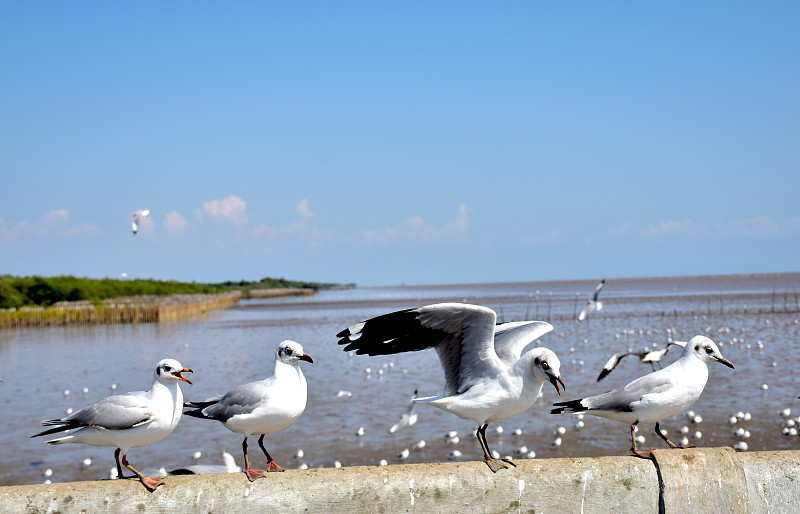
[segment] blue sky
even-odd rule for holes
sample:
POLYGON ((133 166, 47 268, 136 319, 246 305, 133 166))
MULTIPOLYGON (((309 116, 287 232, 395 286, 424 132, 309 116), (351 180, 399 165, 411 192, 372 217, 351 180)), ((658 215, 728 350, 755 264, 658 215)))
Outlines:
POLYGON ((796 2, 326 2, 240 2, 225 4, 202 2, 4 2, 0 8, 0 171, 0 273, 144 278, 213 281, 279 277, 369 285, 446 283, 798 271, 800 223, 800 5, 796 2), (130 231, 130 213, 146 207, 153 212, 135 237, 130 231))

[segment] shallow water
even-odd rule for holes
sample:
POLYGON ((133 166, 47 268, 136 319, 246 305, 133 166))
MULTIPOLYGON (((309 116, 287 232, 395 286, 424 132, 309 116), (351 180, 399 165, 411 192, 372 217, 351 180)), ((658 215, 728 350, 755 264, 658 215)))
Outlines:
MULTIPOLYGON (((401 418, 416 387, 421 395, 435 394, 444 382, 433 350, 382 357, 353 356, 342 351, 334 334, 356 322, 390 311, 442 301, 466 301, 493 307, 501 320, 542 319, 551 321, 556 329, 538 342, 558 353, 567 390, 560 399, 547 383, 542 398, 526 413, 488 426, 489 447, 517 459, 520 446, 536 452, 536 458, 627 454, 630 445, 627 425, 586 415, 582 429, 576 429, 577 416, 548 414, 552 402, 605 392, 651 370, 630 356, 599 384, 596 376, 612 353, 667 344, 669 336, 682 341, 703 333, 716 341, 736 369, 712 365, 704 394, 692 408, 703 420, 692 424, 684 412, 661 422, 676 443, 686 425, 691 443, 700 446, 732 445, 744 440, 751 450, 800 449, 800 437, 782 435, 787 419, 780 411, 791 409, 791 417, 800 425, 797 343, 800 335, 800 316, 796 291, 800 291, 800 274, 609 280, 601 295, 605 308, 580 324, 573 320, 596 283, 588 281, 372 288, 322 292, 314 296, 243 301, 229 310, 214 312, 204 319, 184 323, 26 329, 0 331, 0 399, 4 407, 0 442, 5 453, 0 466, 0 486, 43 482, 45 469, 53 469, 52 482, 105 479, 114 465, 113 449, 80 445, 47 446, 42 438, 29 438, 41 429, 40 420, 63 416, 68 407, 76 410, 111 393, 113 383, 118 393, 149 388, 155 363, 169 356, 194 369, 193 386, 182 387, 187 399, 201 400, 270 373, 276 345, 283 339, 298 340, 315 363, 302 365, 310 387, 307 410, 292 428, 267 437, 266 444, 275 460, 284 467, 350 465, 448 460, 452 449, 462 452, 461 460, 482 458, 472 423, 430 407, 418 406, 419 423, 390 435, 387 429, 401 418), (727 420, 739 411, 752 414, 750 420, 731 425, 727 420), (451 445, 444 439, 447 432, 458 431, 460 442, 451 445), (750 431, 749 439, 732 434, 738 426, 750 431), (406 447, 412 451, 406 460, 397 457, 406 447), (427 441, 423 450, 411 448, 419 440, 427 441), (351 391, 352 396, 336 397, 339 391, 351 391), (364 427, 365 436, 356 436, 357 428, 364 427), (560 434, 561 446, 552 445, 560 434), (300 448, 304 458, 294 457, 300 448)), ((241 466, 241 437, 215 422, 186 417, 173 434, 156 445, 130 450, 129 460, 136 467, 173 469, 196 463, 220 464, 220 450, 230 451, 241 466)), ((648 446, 663 447, 649 424, 640 428, 648 446)), ((253 465, 263 466, 263 456, 251 437, 250 452, 253 465)), ((678 348, 668 353, 663 362, 672 362, 679 354, 678 348)))

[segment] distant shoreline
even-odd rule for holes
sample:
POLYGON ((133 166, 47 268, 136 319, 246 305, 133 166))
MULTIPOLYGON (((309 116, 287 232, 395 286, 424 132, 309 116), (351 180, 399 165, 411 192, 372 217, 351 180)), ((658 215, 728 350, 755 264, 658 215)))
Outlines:
POLYGON ((695 282, 700 281, 729 281, 733 279, 748 280, 771 280, 783 279, 800 284, 800 272, 779 272, 775 273, 751 273, 729 274, 659 276, 651 277, 625 277, 599 276, 595 278, 547 280, 478 282, 427 284, 415 284, 407 283, 370 286, 357 286, 364 289, 371 288, 383 288, 410 287, 424 289, 434 289, 460 287, 492 287, 500 285, 514 285, 519 286, 538 285, 538 289, 545 290, 549 287, 576 284, 582 285, 586 284, 593 285, 604 278, 610 282, 625 283, 646 282, 678 282, 690 280, 695 282))

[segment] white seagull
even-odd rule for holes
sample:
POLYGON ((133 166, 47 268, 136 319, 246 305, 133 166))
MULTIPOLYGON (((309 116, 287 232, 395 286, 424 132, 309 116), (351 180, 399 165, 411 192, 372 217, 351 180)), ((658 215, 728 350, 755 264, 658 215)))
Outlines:
POLYGON ((476 435, 484 454, 485 461, 493 472, 514 465, 510 460, 493 458, 486 441, 485 431, 489 423, 519 414, 528 409, 538 397, 544 381, 549 380, 560 394, 559 384, 564 385, 559 373, 560 363, 555 353, 545 348, 534 348, 522 356, 523 349, 539 337, 554 329, 549 323, 538 321, 515 322, 496 324, 496 313, 487 307, 456 303, 441 303, 385 314, 357 324, 337 334, 345 351, 355 350, 357 354, 384 355, 435 348, 445 376, 445 385, 438 395, 424 398, 415 398, 416 402, 436 407, 478 424, 476 435))
POLYGON ((135 392, 107 397, 64 418, 44 421, 42 425, 55 427, 31 436, 36 437, 74 429, 69 435, 48 441, 48 444, 82 443, 94 446, 116 446, 115 455, 118 477, 123 478, 119 457, 122 453, 122 464, 136 474, 145 487, 152 492, 163 483, 159 477, 146 477, 127 462, 127 453, 132 448, 154 444, 169 435, 177 426, 182 414, 183 395, 179 386, 180 381, 192 383, 181 374, 192 371, 173 359, 164 359, 157 364, 153 383, 150 390, 145 392, 135 392))
POLYGON ((603 288, 605 284, 606 279, 603 279, 596 287, 592 296, 587 299, 587 305, 581 313, 579 314, 578 319, 579 322, 584 320, 591 313, 595 311, 599 311, 603 308, 602 302, 600 302, 598 298, 600 292, 603 288))
POLYGON ((659 424, 660 420, 678 413, 692 405, 699 397, 707 383, 708 375, 707 363, 719 362, 731 368, 733 364, 722 356, 716 344, 710 338, 699 335, 692 338, 685 347, 679 359, 667 367, 639 378, 622 387, 603 394, 565 402, 554 403, 555 409, 551 410, 551 414, 569 413, 584 413, 602 417, 630 424, 632 446, 631 450, 635 455, 645 458, 650 458, 652 448, 647 450, 636 449, 635 431, 638 423, 655 423, 655 432, 672 448, 684 448, 673 443, 661 432, 659 424))
POLYGON ((418 392, 419 391, 415 390, 406 412, 402 414, 401 419, 389 429, 389 433, 394 433, 398 430, 405 427, 414 425, 418 419, 418 415, 416 412, 416 400, 418 392))
POLYGON ((132 213, 131 220, 131 224, 133 235, 136 235, 139 229, 139 224, 142 218, 150 216, 150 212, 149 209, 140 209, 132 213))
POLYGON ((258 443, 268 461, 267 472, 285 470, 276 464, 264 446, 263 441, 266 434, 277 432, 290 427, 303 413, 307 403, 307 382, 299 366, 301 361, 313 363, 311 357, 304 353, 302 346, 295 341, 285 340, 279 344, 275 357, 273 375, 263 380, 243 384, 221 396, 201 402, 188 402, 184 405, 195 409, 184 413, 190 416, 220 421, 227 429, 244 435, 242 446, 247 477, 251 481, 265 476, 265 471, 250 468, 247 451, 247 440, 250 435, 259 434, 258 443))
POLYGON ((598 382, 607 376, 619 363, 625 357, 631 355, 638 356, 641 363, 651 364, 652 371, 656 371, 656 364, 658 364, 658 369, 661 369, 660 361, 668 351, 671 344, 685 348, 687 342, 683 341, 673 341, 663 348, 654 350, 638 352, 628 352, 615 354, 611 356, 602 369, 597 379, 598 382))
POLYGON ((170 475, 205 474, 222 473, 233 473, 240 472, 241 468, 237 465, 233 456, 227 452, 223 451, 222 456, 224 464, 220 465, 208 464, 198 464, 186 466, 169 472, 170 475))

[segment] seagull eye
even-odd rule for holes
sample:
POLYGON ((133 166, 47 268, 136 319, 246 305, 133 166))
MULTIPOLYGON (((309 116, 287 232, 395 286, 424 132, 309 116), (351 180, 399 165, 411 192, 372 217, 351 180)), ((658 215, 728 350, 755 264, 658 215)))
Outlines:
POLYGON ((163 368, 165 372, 169 372, 171 369, 171 367, 167 364, 166 363, 163 367, 163 368))
POLYGON ((545 370, 549 369, 550 367, 548 363, 546 362, 542 362, 542 368, 545 370))
POLYGON ((713 351, 710 347, 706 347, 705 350, 707 354, 709 354, 713 353, 713 351))

